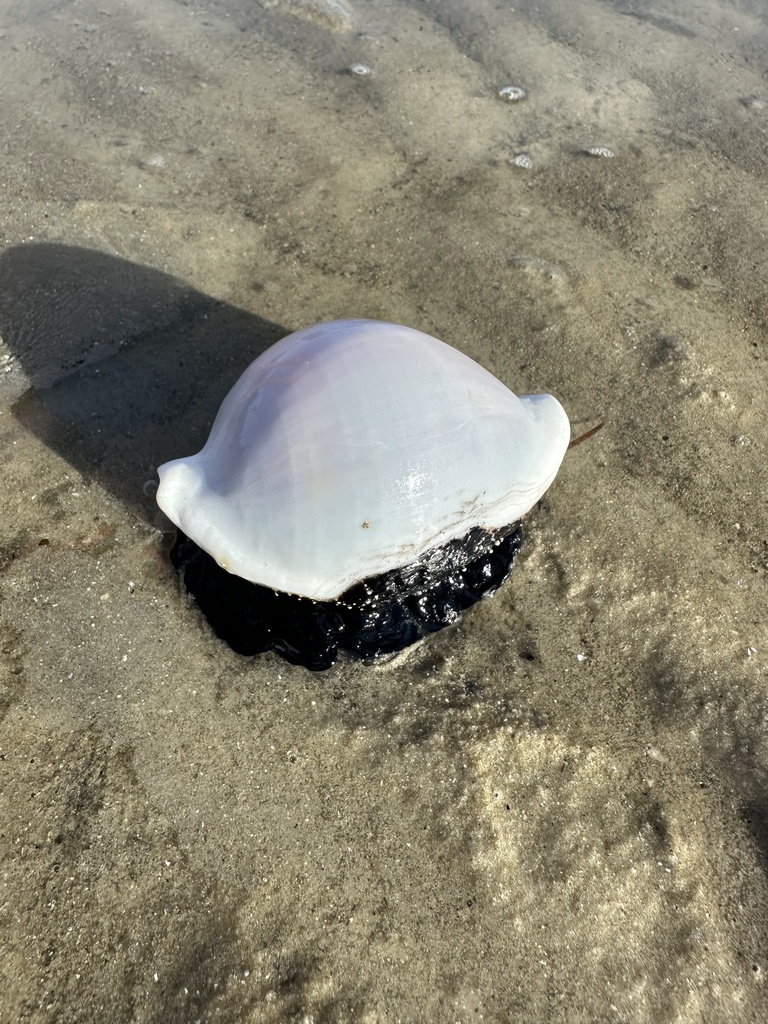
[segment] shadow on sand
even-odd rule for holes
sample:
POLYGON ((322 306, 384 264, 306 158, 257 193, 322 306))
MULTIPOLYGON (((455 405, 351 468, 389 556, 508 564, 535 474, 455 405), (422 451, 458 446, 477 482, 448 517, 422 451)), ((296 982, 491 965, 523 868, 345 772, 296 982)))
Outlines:
POLYGON ((144 488, 161 462, 200 449, 222 399, 248 364, 289 330, 204 295, 170 276, 98 251, 60 244, 32 243, 10 248, 0 256, 0 333, 32 386, 11 407, 18 419, 77 469, 85 479, 96 479, 126 504, 152 519, 155 509, 151 486, 144 488))

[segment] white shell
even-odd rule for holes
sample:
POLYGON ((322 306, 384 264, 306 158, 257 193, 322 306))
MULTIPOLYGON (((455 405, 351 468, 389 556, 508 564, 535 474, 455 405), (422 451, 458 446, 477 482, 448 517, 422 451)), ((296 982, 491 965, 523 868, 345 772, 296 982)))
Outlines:
POLYGON ((479 364, 441 341, 408 327, 368 320, 342 320, 305 328, 274 345, 250 365, 222 403, 205 447, 196 455, 161 465, 157 502, 170 519, 225 569, 257 584, 319 600, 334 600, 362 579, 409 565, 429 550, 465 535, 476 526, 492 529, 511 525, 533 506, 553 481, 569 442, 569 421, 559 402, 549 394, 517 397, 479 364))

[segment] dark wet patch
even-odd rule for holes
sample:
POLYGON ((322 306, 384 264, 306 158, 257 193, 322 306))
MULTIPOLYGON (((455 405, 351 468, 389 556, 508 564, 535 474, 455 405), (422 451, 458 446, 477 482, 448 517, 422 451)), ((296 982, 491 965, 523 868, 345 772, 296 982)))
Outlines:
MULTIPOLYGON (((26 677, 24 667, 24 651, 21 633, 6 623, 1 623, 0 631, 0 723, 8 713, 19 701, 23 695, 26 687, 26 677)), ((4 752, 0 749, 0 759, 4 758, 4 752)))

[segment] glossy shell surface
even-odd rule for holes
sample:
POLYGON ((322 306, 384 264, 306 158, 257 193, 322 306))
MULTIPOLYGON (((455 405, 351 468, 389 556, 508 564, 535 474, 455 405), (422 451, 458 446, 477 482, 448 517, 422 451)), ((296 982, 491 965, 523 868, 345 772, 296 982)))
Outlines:
POLYGON ((359 581, 411 564, 427 552, 480 527, 490 531, 514 523, 532 507, 553 481, 569 442, 569 421, 559 402, 549 394, 519 397, 473 360, 431 336, 403 326, 368 320, 343 320, 305 328, 275 344, 249 366, 224 400, 204 448, 198 454, 161 465, 157 503, 175 524, 229 572, 266 587, 316 600, 334 600, 359 581))

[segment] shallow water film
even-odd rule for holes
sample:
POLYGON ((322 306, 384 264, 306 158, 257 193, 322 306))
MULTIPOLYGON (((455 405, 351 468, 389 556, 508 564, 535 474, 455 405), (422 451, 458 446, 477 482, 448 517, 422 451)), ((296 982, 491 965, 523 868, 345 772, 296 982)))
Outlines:
POLYGON ((94 0, 0 1, 0 446, 0 1021, 50 1022, 415 1022, 701 1024, 768 1020, 768 757, 766 427, 768 12, 760 2, 553 0, 500 5, 482 0, 94 0), (568 453, 555 483, 525 521, 525 541, 513 573, 495 595, 393 660, 372 666, 345 659, 319 675, 269 654, 245 659, 219 641, 176 577, 168 557, 174 535, 154 503, 157 465, 201 447, 221 400, 251 360, 293 329, 346 316, 403 323, 448 341, 519 393, 551 392, 563 403, 577 435, 605 426, 568 453))

